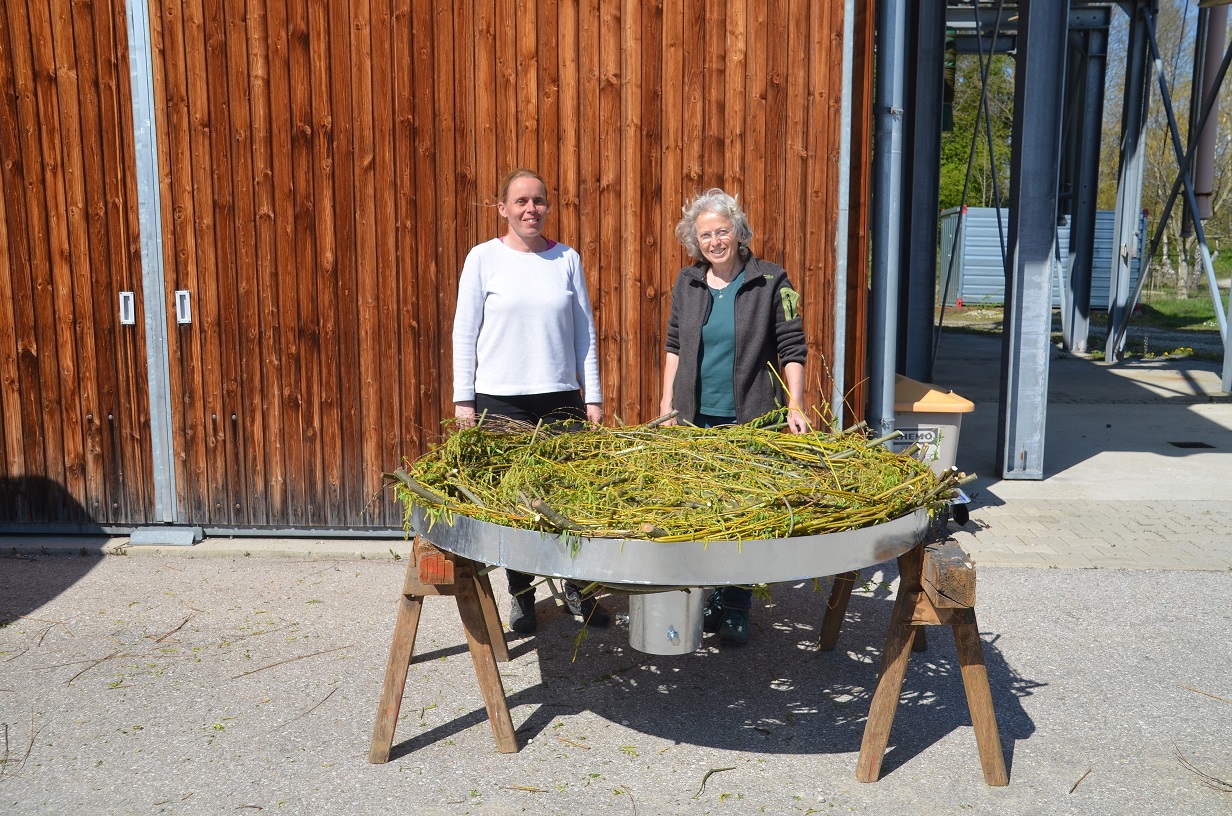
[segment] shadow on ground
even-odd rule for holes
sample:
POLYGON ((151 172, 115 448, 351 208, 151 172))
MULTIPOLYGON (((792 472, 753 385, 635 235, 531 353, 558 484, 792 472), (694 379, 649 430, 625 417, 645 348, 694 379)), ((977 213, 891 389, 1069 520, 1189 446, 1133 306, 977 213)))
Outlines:
MULTIPOLYGON (((707 635, 702 648, 687 656, 651 656, 631 649, 625 625, 582 635, 573 622, 541 602, 540 631, 535 637, 511 642, 512 660, 536 650, 542 683, 507 694, 516 723, 529 707, 532 711, 517 730, 520 746, 533 739, 551 739, 559 719, 587 710, 625 727, 678 743, 761 754, 858 753, 892 607, 889 584, 897 575, 892 564, 864 571, 875 579, 853 594, 835 652, 815 651, 829 581, 772 586, 770 601, 754 601, 753 636, 745 647, 719 646, 716 635, 707 635)), ((928 651, 912 654, 882 773, 887 774, 958 729, 971 724, 953 637, 949 627, 927 627, 928 651)), ((984 650, 1003 749, 1010 766, 1015 744, 1033 734, 1034 726, 1020 702, 1047 681, 1018 676, 1002 656, 994 639, 985 635, 984 650)), ((485 722, 484 708, 478 707, 463 716, 394 744, 392 760, 485 722)), ((608 595, 604 603, 623 613, 624 598, 608 595)), ((970 759, 978 766, 978 755, 973 734, 970 739, 970 759)))
MULTIPOLYGON (((1104 452, 1139 452, 1177 459, 1204 453, 1232 451, 1232 440, 1225 427, 1192 410, 1196 406, 1229 399, 1219 391, 1220 363, 1188 358, 1166 358, 1109 364, 1054 349, 1049 359, 1048 394, 1044 431, 1044 478, 1055 476, 1104 452)), ((997 466, 997 440, 1002 364, 1000 334, 961 334, 942 339, 932 380, 975 403, 975 411, 963 417, 956 464, 962 470, 981 476, 974 490, 1001 477, 997 466)))
MULTIPOLYGON (((49 575, 44 570, 37 571, 38 581, 32 578, 31 562, 41 557, 37 555, 18 555, 15 548, 5 548, 4 536, 0 534, 0 626, 29 614, 73 585, 100 562, 100 556, 88 553, 84 546, 80 557, 55 559, 59 568, 49 575)), ((56 517, 71 521, 80 536, 103 536, 103 530, 84 508, 58 483, 43 477, 0 478, 0 505, 4 511, 3 518, 38 517, 43 507, 56 509, 56 517)))

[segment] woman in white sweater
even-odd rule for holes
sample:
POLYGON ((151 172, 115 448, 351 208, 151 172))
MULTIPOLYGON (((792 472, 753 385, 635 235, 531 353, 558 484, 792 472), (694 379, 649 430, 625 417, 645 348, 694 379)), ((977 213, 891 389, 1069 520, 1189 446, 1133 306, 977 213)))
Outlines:
MULTIPOLYGON (((603 417, 595 328, 589 297, 579 255, 574 249, 544 237, 542 233, 550 207, 545 181, 533 171, 521 169, 510 174, 501 185, 496 209, 509 225, 504 235, 473 247, 466 259, 459 284, 453 335, 453 385, 456 419, 464 426, 474 422, 477 412, 531 422, 577 419, 599 424, 603 417)), ((514 631, 525 634, 536 631, 533 576, 507 569, 510 592, 513 598, 509 622, 514 631)), ((608 626, 611 616, 591 597, 582 597, 578 586, 566 581, 565 594, 571 612, 593 626, 608 626)))

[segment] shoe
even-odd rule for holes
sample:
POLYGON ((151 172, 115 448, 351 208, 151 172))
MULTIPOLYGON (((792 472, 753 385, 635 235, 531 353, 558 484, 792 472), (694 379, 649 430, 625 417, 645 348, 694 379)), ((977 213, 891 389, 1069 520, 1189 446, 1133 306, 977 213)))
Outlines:
POLYGON ((584 625, 605 628, 610 625, 611 617, 607 610, 596 601, 593 596, 582 597, 578 587, 572 584, 566 583, 564 590, 566 602, 571 614, 581 618, 584 625))
POLYGON ((509 618, 509 625, 511 630, 520 634, 532 634, 538 629, 533 589, 512 597, 509 618))
POLYGON ((703 612, 703 632, 714 633, 719 631, 723 621, 722 596, 722 589, 715 589, 710 594, 703 612))
POLYGON ((730 645, 743 645, 747 643, 749 636, 749 610, 729 609, 724 609, 722 623, 718 631, 721 642, 730 645))

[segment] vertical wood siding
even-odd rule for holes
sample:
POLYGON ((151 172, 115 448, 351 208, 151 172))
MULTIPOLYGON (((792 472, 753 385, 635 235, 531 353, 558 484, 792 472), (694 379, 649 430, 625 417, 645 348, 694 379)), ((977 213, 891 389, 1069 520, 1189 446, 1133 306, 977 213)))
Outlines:
POLYGON ((153 516, 145 355, 139 296, 135 327, 118 325, 119 292, 141 292, 126 35, 122 4, 6 0, 0 6, 0 302, 0 523, 70 523, 78 525, 140 523, 153 516))
MULTIPOLYGON (((468 248, 501 231, 493 200, 501 176, 522 165, 546 177, 553 203, 548 233, 580 251, 596 312, 608 421, 642 422, 657 414, 668 294, 686 256, 672 233, 686 199, 714 185, 739 195, 752 221, 755 253, 786 266, 800 293, 809 337, 808 402, 828 401, 836 242, 842 5, 804 0, 645 3, 640 0, 350 0, 151 0, 167 308, 176 289, 191 291, 193 323, 168 325, 177 514, 182 524, 243 528, 396 526, 399 512, 381 488, 381 472, 426 449, 452 414, 450 336, 458 275, 468 248)), ((118 290, 140 291, 122 4, 0 0, 0 142, 4 196, 0 222, 0 458, 6 475, 39 474, 63 486, 99 518, 137 522, 150 514, 150 477, 142 333, 114 325, 118 290)), ((33 518, 29 495, 0 500, 2 518, 33 518)), ((862 244, 852 249, 852 301, 863 287, 862 244)), ((851 359, 847 382, 862 378, 863 364, 851 359)), ((854 118, 866 117, 868 100, 854 99, 854 118)))
POLYGON ((875 20, 873 3, 857 1, 853 24, 854 53, 851 98, 852 122, 850 172, 850 214, 846 248, 848 261, 845 402, 845 415, 856 421, 864 418, 868 387, 866 374, 868 337, 866 330, 870 252, 869 244, 873 126, 872 116, 875 20))

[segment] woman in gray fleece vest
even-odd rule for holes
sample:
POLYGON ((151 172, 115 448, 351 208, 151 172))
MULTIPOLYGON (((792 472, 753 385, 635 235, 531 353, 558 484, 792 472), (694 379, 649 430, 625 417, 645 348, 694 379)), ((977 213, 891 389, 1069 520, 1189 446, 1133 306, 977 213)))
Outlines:
MULTIPOLYGON (((755 257, 747 246, 753 232, 736 198, 715 187, 698 196, 685 207, 675 234, 697 262, 681 270, 673 288, 667 335, 661 414, 678 411, 681 418, 703 427, 750 422, 780 407, 787 407, 787 427, 793 434, 808 431, 809 423, 804 411, 804 368, 807 346, 800 315, 800 299, 782 267, 755 257)), ((726 587, 713 593, 705 613, 705 630, 718 633, 722 642, 741 646, 747 641, 752 591, 743 587, 726 587)))

